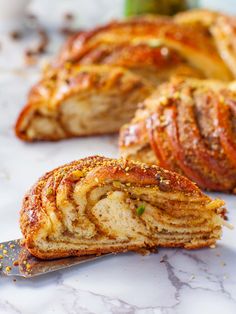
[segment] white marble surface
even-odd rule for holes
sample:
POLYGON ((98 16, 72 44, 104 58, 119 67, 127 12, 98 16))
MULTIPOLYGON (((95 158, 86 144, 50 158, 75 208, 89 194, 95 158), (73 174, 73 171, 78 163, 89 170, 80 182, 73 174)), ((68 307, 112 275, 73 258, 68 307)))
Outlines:
MULTIPOLYGON (((178 249, 160 249, 158 254, 152 254, 145 257, 132 253, 109 257, 91 263, 30 280, 7 278, 0 275, 0 314, 63 313, 78 314, 89 313, 104 314, 108 313, 167 314, 223 314, 236 314, 236 230, 232 231, 225 229, 223 238, 216 249, 204 249, 190 252, 178 249)), ((5 48, 0 54, 0 240, 4 241, 19 237, 20 233, 18 225, 20 204, 24 193, 38 177, 46 171, 63 163, 89 155, 102 154, 115 157, 118 153, 116 143, 116 137, 100 137, 84 139, 77 139, 56 143, 25 144, 16 139, 13 132, 13 126, 17 115, 26 98, 26 94, 29 87, 36 79, 38 75, 38 67, 28 68, 22 66, 21 52, 23 43, 9 43, 6 38, 5 48), (15 59, 13 54, 7 54, 15 48, 15 59)), ((230 196, 222 194, 216 195, 226 200, 230 221, 236 225, 236 196, 230 196)))

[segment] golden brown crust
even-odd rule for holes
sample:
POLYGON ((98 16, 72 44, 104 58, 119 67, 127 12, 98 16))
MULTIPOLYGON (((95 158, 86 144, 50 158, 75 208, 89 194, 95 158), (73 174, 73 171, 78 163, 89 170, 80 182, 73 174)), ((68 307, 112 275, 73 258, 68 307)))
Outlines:
POLYGON ((206 28, 207 29, 213 25, 218 17, 223 15, 220 13, 215 11, 211 11, 206 9, 191 9, 193 10, 184 11, 179 13, 174 16, 174 20, 179 24, 186 25, 201 26, 206 28))
POLYGON ((175 21, 179 24, 187 26, 202 28, 202 31, 205 31, 214 43, 216 48, 219 55, 233 74, 234 78, 236 78, 236 39, 236 21, 235 17, 229 16, 218 12, 210 11, 202 9, 196 9, 177 14, 175 17, 175 21))
POLYGON ((116 252, 161 246, 195 248, 213 245, 220 236, 221 223, 216 220, 218 208, 223 205, 223 201, 213 201, 199 190, 194 183, 185 178, 156 166, 148 166, 144 164, 95 156, 76 161, 53 170, 42 177, 25 196, 20 216, 20 224, 27 249, 35 256, 48 259, 75 255, 96 254, 111 252, 116 252), (166 222, 166 227, 169 231, 153 229, 152 224, 147 228, 150 221, 156 215, 160 215, 156 223, 166 222), (128 224, 124 230, 121 222, 123 213, 129 213, 125 220, 137 224, 135 228, 140 229, 138 234, 128 224), (112 211, 114 216, 101 220, 109 199, 115 201, 108 212, 110 216, 112 211), (134 204, 140 207, 140 202, 148 208, 141 218, 135 212, 134 204), (125 199, 120 211, 118 203, 125 199), (121 227, 116 228, 111 225, 113 221, 121 227), (176 219, 176 226, 180 225, 179 229, 171 224, 176 219), (153 216, 149 216, 149 211, 153 208, 153 216), (182 238, 182 227, 185 231, 182 238), (129 237, 124 236, 128 231, 129 237), (101 201, 103 205, 99 208, 101 201))
MULTIPOLYGON (((130 68, 129 61, 125 62, 125 58, 119 57, 134 47, 138 46, 137 50, 133 49, 134 56, 138 56, 140 50, 145 55, 150 57, 143 59, 144 63, 152 61, 152 66, 161 65, 165 65, 165 55, 159 54, 157 47, 164 48, 164 51, 168 51, 171 62, 177 64, 184 61, 207 77, 229 80, 231 76, 230 72, 225 66, 221 59, 218 55, 214 44, 208 34, 199 27, 195 25, 184 25, 177 23, 171 18, 155 17, 146 17, 144 16, 120 22, 113 22, 102 27, 99 27, 88 33, 83 33, 73 37, 63 48, 55 64, 67 61, 72 62, 88 62, 97 63, 108 62, 119 63, 123 58, 123 66, 130 68), (121 50, 117 56, 117 49, 126 46, 125 50, 121 50), (98 60, 96 60, 96 50, 99 55, 98 60), (105 56, 98 53, 104 50, 105 56), (158 65, 154 60, 159 59, 158 65), (105 61, 111 57, 111 61, 105 61), (152 46, 154 50, 150 49, 152 46), (107 59, 106 54, 109 55, 107 59), (159 56, 153 58, 152 56, 159 56)), ((133 62, 137 62, 137 67, 143 66, 139 59, 134 57, 131 67, 133 67, 133 62)))
POLYGON ((159 165, 163 166, 169 169, 185 175, 196 182, 199 186, 205 189, 220 191, 233 191, 236 186, 236 174, 235 161, 236 153, 235 110, 236 97, 235 93, 232 89, 232 84, 228 85, 215 81, 186 80, 180 79, 172 79, 171 83, 166 83, 159 87, 157 91, 149 98, 144 103, 144 118, 142 112, 137 112, 136 116, 132 122, 128 125, 123 127, 120 137, 120 146, 123 154, 132 155, 132 147, 138 146, 140 149, 149 143, 151 148, 155 153, 159 165), (134 133, 132 127, 135 126, 135 135, 134 133))

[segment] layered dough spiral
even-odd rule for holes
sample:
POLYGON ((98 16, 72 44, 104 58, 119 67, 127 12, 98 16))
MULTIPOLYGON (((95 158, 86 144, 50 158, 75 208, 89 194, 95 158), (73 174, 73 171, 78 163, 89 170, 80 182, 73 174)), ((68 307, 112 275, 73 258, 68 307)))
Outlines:
POLYGON ((217 81, 190 79, 173 78, 170 82, 164 83, 144 102, 141 109, 137 110, 136 115, 133 120, 122 128, 120 136, 120 143, 121 155, 128 158, 162 166, 185 175, 196 183, 202 188, 210 190, 235 192, 236 184, 236 92, 235 83, 228 84, 217 81))
POLYGON ((220 200, 212 200, 198 189, 194 183, 179 175, 155 166, 148 166, 141 163, 124 160, 116 160, 95 156, 72 162, 47 173, 34 185, 24 198, 21 213, 20 224, 27 249, 36 257, 47 259, 69 256, 75 256, 132 250, 147 249, 159 246, 174 247, 180 247, 191 249, 214 245, 221 235, 221 228, 224 221, 221 216, 221 206, 225 203, 220 200))
POLYGON ((95 29, 77 34, 68 40, 58 55, 42 74, 42 80, 32 88, 27 103, 20 114, 16 124, 16 135, 21 139, 26 141, 45 140, 58 140, 70 137, 117 132, 122 125, 130 120, 130 116, 135 112, 136 106, 141 101, 160 83, 167 80, 174 75, 189 77, 219 79, 223 81, 229 81, 236 77, 235 68, 236 61, 235 44, 236 33, 234 25, 234 19, 220 14, 208 11, 192 11, 178 15, 173 18, 156 16, 142 16, 123 21, 116 21, 95 29))

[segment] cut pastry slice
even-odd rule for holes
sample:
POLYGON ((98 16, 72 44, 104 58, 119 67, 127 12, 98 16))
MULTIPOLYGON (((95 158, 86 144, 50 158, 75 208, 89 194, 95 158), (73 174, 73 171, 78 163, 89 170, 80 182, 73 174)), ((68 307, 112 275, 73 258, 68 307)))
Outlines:
POLYGON ((152 88, 149 83, 140 77, 122 68, 103 65, 99 66, 94 65, 88 66, 68 66, 63 66, 55 73, 51 76, 46 77, 33 88, 29 96, 28 103, 21 113, 17 121, 15 130, 18 137, 26 141, 43 140, 57 140, 70 137, 109 133, 117 132, 122 125, 132 117, 136 109, 137 104, 148 96, 152 90, 152 88))
POLYGON ((26 247, 34 256, 45 259, 112 252, 121 252, 129 250, 150 249, 158 246, 173 247, 182 247, 188 249, 192 249, 214 245, 221 235, 222 224, 224 224, 221 206, 225 203, 218 199, 212 200, 198 189, 195 184, 184 177, 155 166, 148 166, 141 163, 123 160, 117 160, 94 156, 73 162, 49 172, 38 181, 25 196, 20 216, 20 223, 26 247))
POLYGON ((122 128, 120 138, 121 155, 127 158, 157 164, 186 176, 197 183, 201 188, 218 191, 234 191, 236 186, 236 108, 236 94, 235 83, 227 84, 222 82, 205 80, 172 78, 171 82, 162 84, 149 98, 144 101, 142 109, 138 110, 134 119, 127 125, 122 128))

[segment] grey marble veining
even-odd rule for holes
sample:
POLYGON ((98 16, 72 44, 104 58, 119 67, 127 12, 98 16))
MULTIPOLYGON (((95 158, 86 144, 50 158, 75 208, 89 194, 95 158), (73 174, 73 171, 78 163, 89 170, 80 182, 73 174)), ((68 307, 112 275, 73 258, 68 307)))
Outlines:
MULTIPOLYGON (((222 240, 216 248, 191 251, 176 249, 160 249, 158 253, 146 256, 130 253, 107 257, 107 258, 31 280, 6 278, 0 275, 0 314, 11 314, 20 313, 24 314, 39 313, 50 314, 54 313, 83 314, 93 313, 104 314, 108 313, 163 314, 236 314, 236 232, 225 228, 222 240)), ((25 144, 14 138, 13 126, 18 113, 25 101, 28 88, 38 78, 38 67, 26 68, 22 63, 21 54, 22 48, 27 42, 11 43, 6 37, 5 48, 0 54, 0 240, 4 241, 19 237, 20 233, 18 223, 20 205, 24 193, 41 174, 50 169, 66 162, 89 155, 100 154, 114 157, 118 155, 116 136, 110 136, 76 139, 55 143, 47 143, 25 144), (10 55, 14 60, 10 62, 8 53, 14 46, 15 52, 10 55)), ((236 224, 236 197, 223 194, 212 194, 213 197, 220 197, 224 199, 229 210, 229 222, 236 224)), ((64 1, 65 7, 72 1, 64 1)), ((37 0, 36 10, 39 4, 37 0)))

